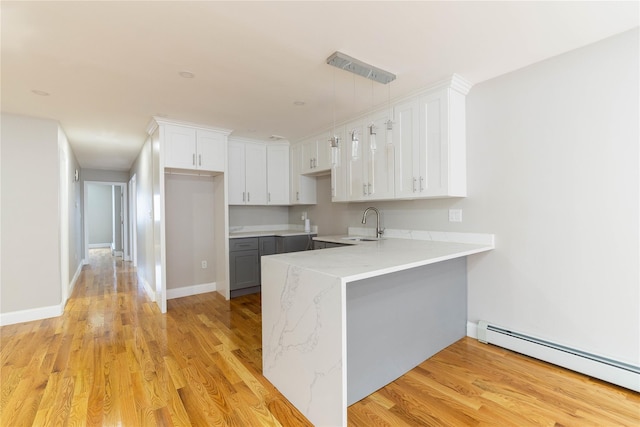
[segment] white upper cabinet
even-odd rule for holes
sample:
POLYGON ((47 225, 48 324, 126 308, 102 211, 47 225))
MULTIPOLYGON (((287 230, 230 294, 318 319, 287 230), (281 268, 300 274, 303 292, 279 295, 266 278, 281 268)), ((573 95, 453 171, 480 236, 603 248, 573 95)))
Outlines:
POLYGON ((236 141, 229 141, 228 148, 229 155, 228 202, 231 205, 267 205, 267 168, 266 145, 259 143, 236 141))
POLYGON ((331 171, 331 153, 329 141, 330 137, 330 132, 325 132, 321 134, 308 139, 302 142, 302 173, 312 175, 325 173, 331 171))
POLYGON ((396 105, 394 109, 394 119, 393 142, 395 146, 395 197, 401 199, 455 197, 466 197, 466 145, 465 122, 465 96, 469 89, 468 83, 454 76, 448 84, 396 105))
POLYGON ((212 171, 225 171, 226 155, 225 145, 226 141, 226 136, 216 132, 201 130, 197 130, 196 137, 197 169, 212 171))
POLYGON ((303 166, 303 143, 299 143, 291 146, 290 153, 290 184, 290 205, 309 204, 316 204, 316 182, 314 177, 308 176, 302 174, 303 166))
POLYGON ((163 124, 163 138, 165 154, 165 167, 182 169, 199 170, 217 172, 224 172, 226 155, 225 151, 226 135, 225 133, 211 131, 185 126, 167 124, 163 124))
POLYGON ((289 155, 289 144, 267 144, 267 204, 272 205, 288 205, 290 202, 289 186, 290 182, 289 173, 290 166, 289 155))
POLYGON ((388 110, 372 113, 370 117, 349 123, 345 126, 346 140, 345 147, 347 151, 346 156, 346 184, 348 196, 348 200, 354 201, 365 200, 388 200, 394 198, 394 148, 390 140, 390 135, 387 130, 388 110))

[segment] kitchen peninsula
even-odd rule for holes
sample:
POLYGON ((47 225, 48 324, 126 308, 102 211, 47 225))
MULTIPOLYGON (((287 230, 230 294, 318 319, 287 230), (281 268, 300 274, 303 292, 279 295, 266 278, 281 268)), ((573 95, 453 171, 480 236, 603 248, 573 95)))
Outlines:
POLYGON ((317 238, 321 240, 354 244, 344 247, 270 256, 262 259, 262 311, 263 373, 313 424, 320 426, 347 426, 347 407, 407 372, 429 357, 466 335, 466 256, 494 249, 493 235, 396 231, 389 230, 389 236, 405 237, 366 241, 349 240, 341 236, 317 238))

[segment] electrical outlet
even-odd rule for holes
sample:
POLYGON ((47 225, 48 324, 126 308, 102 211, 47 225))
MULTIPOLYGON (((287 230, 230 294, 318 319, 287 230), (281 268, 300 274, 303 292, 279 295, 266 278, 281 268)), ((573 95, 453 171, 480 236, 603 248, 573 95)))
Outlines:
POLYGON ((449 222, 462 222, 462 210, 460 209, 449 209, 449 222))
POLYGON ((202 260, 201 263, 202 269, 206 269, 207 267, 207 262, 206 260, 202 260))

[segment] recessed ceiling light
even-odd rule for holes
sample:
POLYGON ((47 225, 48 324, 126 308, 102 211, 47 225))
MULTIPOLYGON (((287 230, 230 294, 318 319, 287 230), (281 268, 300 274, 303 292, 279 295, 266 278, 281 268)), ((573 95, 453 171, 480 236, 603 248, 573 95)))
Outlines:
POLYGON ((178 73, 180 74, 179 75, 184 78, 194 78, 195 76, 195 74, 191 72, 187 71, 182 71, 178 73))
POLYGON ((33 93, 40 96, 48 96, 51 94, 45 91, 35 89, 31 91, 33 93))
POLYGON ((302 101, 297 100, 299 101, 295 101, 292 103, 296 106, 304 106, 306 102, 302 101))

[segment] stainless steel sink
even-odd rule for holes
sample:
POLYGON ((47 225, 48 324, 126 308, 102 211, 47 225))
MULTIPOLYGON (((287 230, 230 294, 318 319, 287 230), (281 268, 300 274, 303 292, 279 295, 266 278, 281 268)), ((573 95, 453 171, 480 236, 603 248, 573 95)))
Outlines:
POLYGON ((376 238, 363 237, 355 236, 353 237, 345 237, 341 238, 344 240, 355 241, 376 241, 380 240, 376 238))

